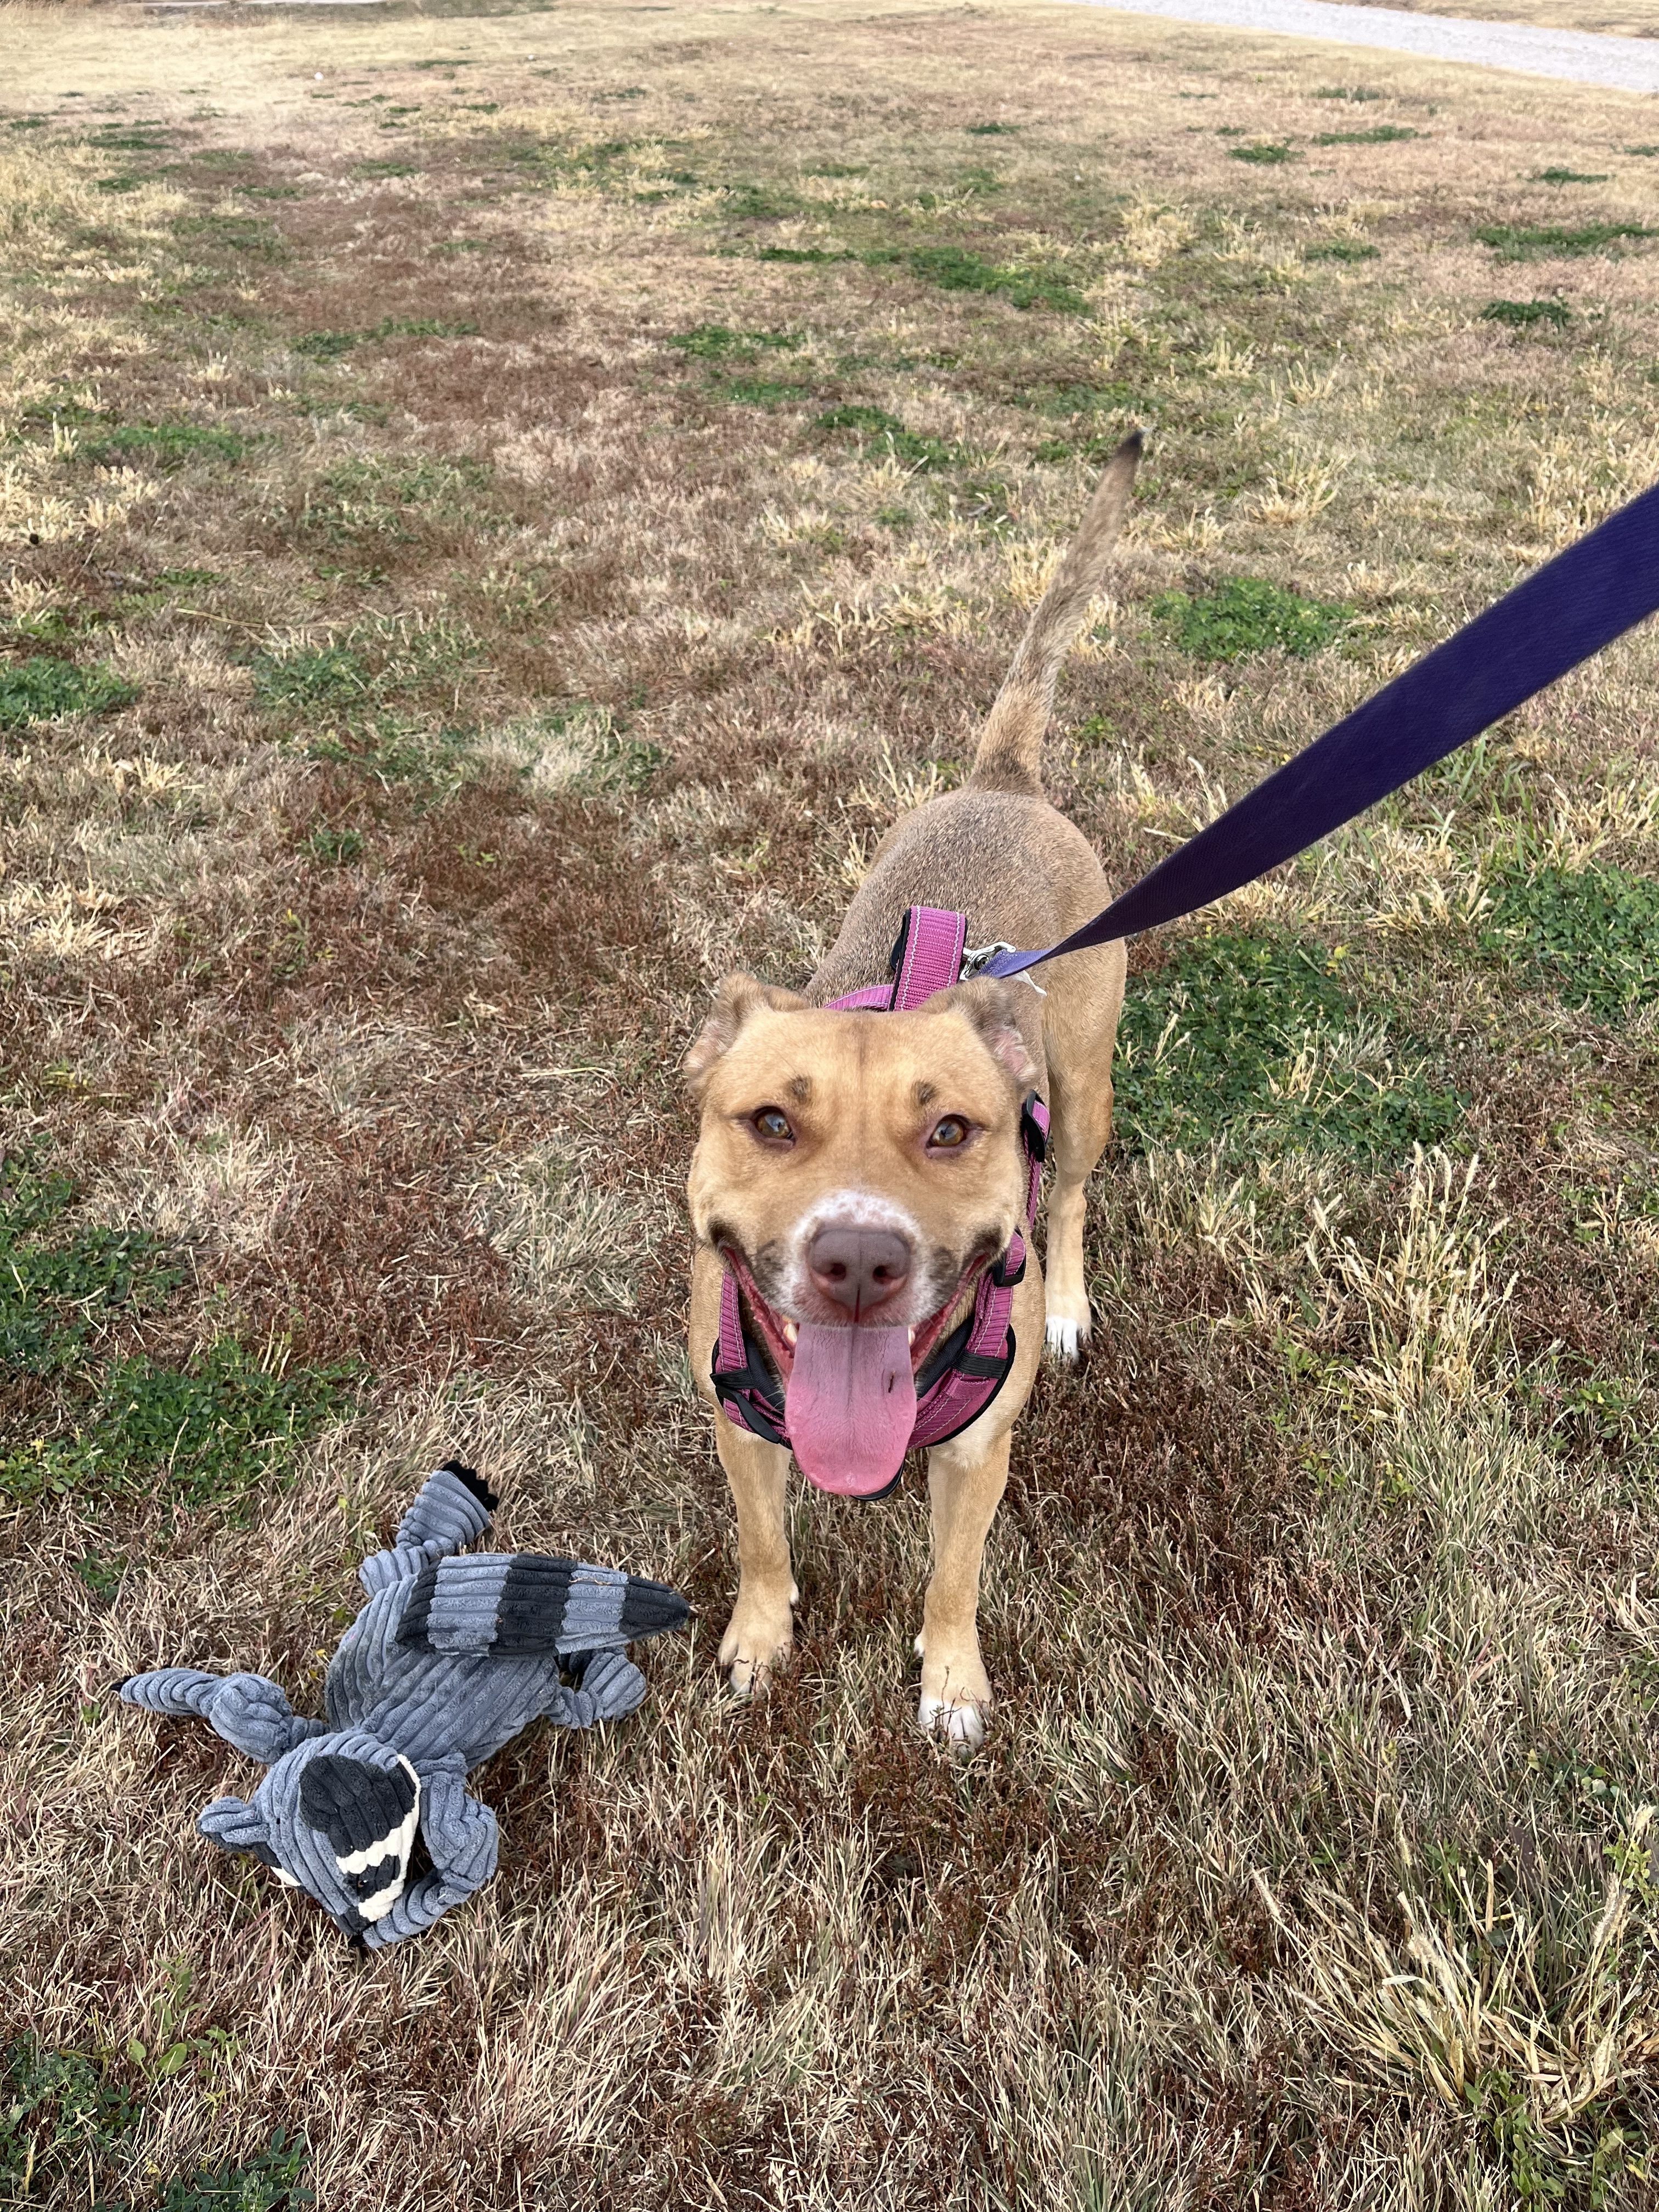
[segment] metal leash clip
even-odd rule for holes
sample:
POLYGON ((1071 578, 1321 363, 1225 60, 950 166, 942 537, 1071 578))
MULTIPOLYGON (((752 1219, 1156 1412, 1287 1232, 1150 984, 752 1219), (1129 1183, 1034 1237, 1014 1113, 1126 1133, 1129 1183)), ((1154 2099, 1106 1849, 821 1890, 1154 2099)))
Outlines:
MULTIPOLYGON (((997 941, 981 948, 964 948, 959 981, 965 981, 974 980, 990 960, 1000 954, 1015 952, 1019 949, 1006 941, 997 941)), ((1020 979, 1028 982, 1039 997, 1046 997, 1046 991, 1036 984, 1030 971, 1022 971, 1020 979)))

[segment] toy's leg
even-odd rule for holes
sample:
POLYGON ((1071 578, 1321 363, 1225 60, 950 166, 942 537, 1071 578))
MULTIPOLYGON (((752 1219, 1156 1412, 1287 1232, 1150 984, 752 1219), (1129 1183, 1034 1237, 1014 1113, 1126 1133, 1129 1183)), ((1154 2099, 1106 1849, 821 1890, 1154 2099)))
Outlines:
POLYGON ((590 1655, 580 1669, 578 1687, 556 1686, 544 1712, 553 1725, 576 1729, 587 1729, 597 1722, 620 1719, 635 1709, 647 1694, 647 1684, 641 1672, 621 1651, 604 1650, 590 1655))
POLYGON ((494 1815, 465 1791, 463 1774, 440 1769, 422 1774, 421 1829, 435 1870, 399 1896, 393 1907, 364 1932, 364 1948, 375 1951, 422 1932, 485 1884, 496 1870, 500 1834, 494 1815))
POLYGON ((358 1568, 359 1583, 370 1595, 392 1584, 418 1574, 425 1566, 459 1551, 485 1533, 499 1499, 473 1471, 452 1462, 430 1475, 399 1523, 392 1548, 370 1554, 358 1568))
POLYGON ((459 1550, 479 1537, 489 1528, 498 1498, 473 1471, 452 1462, 430 1475, 399 1524, 395 1540, 398 1546, 424 1548, 429 1559, 459 1550))
POLYGON ((244 1673, 222 1678, 192 1669, 172 1668, 131 1677, 119 1686, 123 1700, 158 1714, 203 1718, 233 1747, 269 1765, 301 1742, 326 1730, 326 1723, 295 1717, 281 1687, 264 1678, 244 1673))
POLYGON ((933 1571, 925 1596, 923 1628, 915 1645, 923 1660, 919 1720, 925 1730, 942 1725, 956 1751, 970 1753, 984 1740, 984 1714, 991 1701, 991 1687, 981 1656, 975 1621, 985 1539, 1006 1485, 1012 1431, 1005 1428, 987 1449, 971 1451, 973 1432, 930 1450, 928 1475, 933 1536, 933 1571))
POLYGON ((207 1718, 209 1707, 226 1678, 191 1668, 172 1668, 138 1674, 125 1680, 118 1686, 121 1700, 155 1713, 171 1717, 207 1718))
POLYGON ((737 1513, 739 1583, 736 1603, 720 1650, 720 1664, 729 1668, 732 1687, 741 1694, 746 1692, 789 1653, 793 1640, 792 1607, 799 1595, 793 1579, 785 1516, 785 1497, 789 1452, 736 1427, 722 1413, 714 1419, 717 1449, 730 1486, 737 1513))

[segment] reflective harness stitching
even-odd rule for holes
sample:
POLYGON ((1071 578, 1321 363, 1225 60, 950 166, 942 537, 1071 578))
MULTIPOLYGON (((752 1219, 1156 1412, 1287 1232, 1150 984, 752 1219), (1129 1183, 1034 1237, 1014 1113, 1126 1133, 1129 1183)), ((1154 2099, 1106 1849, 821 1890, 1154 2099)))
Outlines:
MULTIPOLYGON (((916 1376, 917 1412, 909 1449, 945 1443, 972 1424, 994 1400, 1012 1369, 1017 1349, 1011 1319, 1014 1289, 1026 1273, 1026 1240, 1018 1229, 1003 1255, 981 1273, 971 1312, 927 1358, 916 1376)), ((892 957, 893 981, 828 1002, 835 1011, 911 1011, 959 980, 967 938, 966 916, 944 909, 910 908, 892 957)), ((775 1444, 789 1446, 781 1390, 759 1346, 744 1328, 737 1279, 728 1267, 722 1280, 719 1331, 710 1374, 718 1401, 732 1422, 775 1444)), ((1033 1091, 1023 1103, 1019 1135, 1028 1165, 1026 1225, 1034 1224, 1048 1143, 1049 1119, 1045 1103, 1033 1091)))

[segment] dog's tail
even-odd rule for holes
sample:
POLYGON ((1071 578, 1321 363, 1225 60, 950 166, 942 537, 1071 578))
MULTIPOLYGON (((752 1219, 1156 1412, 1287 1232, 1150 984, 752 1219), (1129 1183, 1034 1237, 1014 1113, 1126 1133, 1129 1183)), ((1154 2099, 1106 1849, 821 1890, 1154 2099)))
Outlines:
POLYGON ((1106 466, 1078 534, 1028 625, 983 728, 969 781, 975 787, 1038 793, 1042 750, 1060 667, 1101 583, 1124 516, 1142 449, 1142 434, 1137 430, 1122 441, 1106 466))

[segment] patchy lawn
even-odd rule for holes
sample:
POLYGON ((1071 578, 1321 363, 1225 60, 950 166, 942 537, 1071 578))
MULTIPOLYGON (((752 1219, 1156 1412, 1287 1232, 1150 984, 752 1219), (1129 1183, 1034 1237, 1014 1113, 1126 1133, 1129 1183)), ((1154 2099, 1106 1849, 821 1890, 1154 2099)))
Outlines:
POLYGON ((32 2203, 526 2206, 1608 2207, 1652 2203, 1659 2108, 1655 1381, 1649 1319, 1659 1245, 1655 637, 1630 638, 1346 835, 1133 954, 1115 1144, 1094 1202, 1092 1354, 1039 1383, 990 1547, 982 1627, 1000 1707, 986 1752, 961 1771, 911 1732, 925 1525, 919 1472, 879 1510, 797 1495, 798 1657, 752 1708, 721 1698, 714 1658, 734 1579, 728 1503, 681 1350, 689 1121, 675 1065, 723 972, 803 977, 896 811, 957 780, 1018 629, 1109 447, 1135 421, 1154 434, 1117 579, 1063 685, 1050 783, 1122 881, 1659 470, 1659 133, 1637 99, 1056 8, 841 7, 3 15, 0 412, 0 1319, 9 2021, 0 2177, 32 2203), (423 1942, 367 1965, 261 1871, 197 1839, 196 1812, 252 1773, 212 1736, 117 1709, 120 1676, 164 1662, 270 1671, 304 1708, 355 1598, 354 1568, 432 1463, 459 1449, 506 1492, 501 1540, 623 1561, 694 1596, 696 1633, 649 1654, 653 1699, 611 1736, 521 1738, 483 1778, 505 1835, 501 1878, 423 1942))

